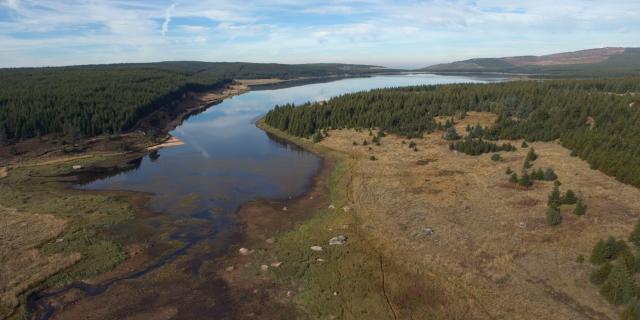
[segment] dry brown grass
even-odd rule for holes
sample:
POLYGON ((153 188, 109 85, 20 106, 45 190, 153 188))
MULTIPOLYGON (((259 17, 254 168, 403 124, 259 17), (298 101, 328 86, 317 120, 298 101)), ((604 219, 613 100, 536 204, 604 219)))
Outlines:
POLYGON ((10 310, 18 304, 17 296, 32 286, 81 259, 79 253, 45 255, 37 248, 40 244, 56 237, 64 230, 65 224, 64 220, 56 218, 51 215, 24 213, 0 206, 0 259, 0 298, 3 307, 10 310))
MULTIPOLYGON (((335 130, 321 143, 325 146, 348 154, 355 159, 350 194, 360 226, 374 244, 409 270, 418 270, 423 274, 434 276, 447 284, 459 299, 451 302, 471 311, 464 318, 540 319, 617 319, 617 310, 606 302, 588 280, 590 265, 576 262, 577 255, 588 255, 597 240, 609 236, 626 237, 640 214, 640 190, 623 184, 604 174, 590 169, 588 164, 569 155, 570 151, 555 143, 531 143, 540 156, 533 167, 553 167, 562 183, 561 190, 573 189, 588 204, 589 210, 585 216, 578 217, 571 214, 571 208, 563 208, 563 223, 556 227, 546 226, 544 218, 547 197, 552 188, 551 182, 537 182, 530 190, 519 189, 510 184, 505 173, 508 166, 518 173, 528 150, 519 148, 516 152, 502 152, 503 162, 490 161, 490 154, 470 156, 448 150, 448 144, 437 132, 416 140, 418 151, 410 150, 401 137, 389 136, 382 138, 382 146, 353 146, 352 141, 372 140, 368 133, 349 130, 335 130), (434 234, 428 237, 422 232, 425 227, 433 228, 434 234), (368 160, 374 154, 378 161, 368 160)), ((457 124, 458 133, 464 134, 466 125, 489 125, 495 118, 494 114, 472 113, 457 124)), ((403 305, 402 297, 390 297, 394 304, 403 305)))

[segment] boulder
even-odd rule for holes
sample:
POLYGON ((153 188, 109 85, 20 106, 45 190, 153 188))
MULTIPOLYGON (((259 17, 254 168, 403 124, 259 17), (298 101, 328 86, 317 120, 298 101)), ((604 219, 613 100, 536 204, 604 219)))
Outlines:
POLYGON ((323 251, 323 248, 320 246, 312 246, 309 248, 313 251, 323 251))
POLYGON ((342 245, 346 243, 347 239, 348 238, 344 235, 339 235, 334 237, 329 240, 329 245, 342 245))

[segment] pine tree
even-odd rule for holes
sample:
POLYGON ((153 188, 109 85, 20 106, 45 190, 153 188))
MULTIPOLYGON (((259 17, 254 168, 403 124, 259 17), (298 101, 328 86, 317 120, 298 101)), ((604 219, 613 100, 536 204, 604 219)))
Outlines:
POLYGON ((602 285, 599 292, 611 303, 617 305, 629 302, 633 297, 637 288, 636 287, 635 279, 631 275, 624 264, 620 263, 616 263, 613 267, 606 281, 602 285))
POLYGON ((518 183, 519 179, 518 180, 518 175, 516 173, 512 173, 510 177, 510 182, 515 184, 518 183))
POLYGON ((530 177, 527 171, 523 171, 519 181, 520 186, 529 187, 534 184, 530 177))
POLYGON ((455 129, 456 128, 452 126, 447 128, 444 138, 447 140, 457 140, 461 138, 455 129))
POLYGON ((639 301, 637 297, 634 297, 627 303, 623 311, 620 316, 620 320, 640 320, 640 299, 639 301))
POLYGON ((590 259, 591 263, 597 265, 613 260, 619 256, 622 252, 630 250, 626 244, 623 240, 617 240, 613 237, 609 237, 606 241, 604 240, 599 240, 592 250, 592 253, 590 259))
POLYGON ((550 207, 549 207, 546 212, 546 221, 548 225, 553 226, 559 225, 562 221, 562 216, 558 208, 550 207))
POLYGON ((527 148, 528 146, 527 142, 525 141, 523 141, 521 145, 521 148, 527 148))
POLYGON ((511 173, 513 172, 512 169, 509 167, 508 167, 505 172, 507 175, 513 174, 511 173))
POLYGON ((548 198, 548 204, 547 202, 548 207, 553 208, 558 208, 561 204, 561 196, 560 191, 558 186, 554 186, 554 187, 551 193, 548 198))
POLYGON ((534 149, 535 148, 531 148, 528 153, 526 159, 526 160, 532 162, 538 159, 538 156, 534 149))
POLYGON ((544 173, 543 178, 543 180, 548 181, 552 181, 557 179, 558 178, 556 174, 552 168, 547 168, 544 173))
POLYGON ((587 206, 585 205, 581 199, 578 199, 575 207, 573 213, 580 216, 585 214, 587 210, 587 206))
POLYGON ((638 222, 637 222, 634 228, 629 237, 629 241, 635 245, 635 246, 640 247, 640 221, 638 222))
POLYGON ((613 266, 610 262, 607 262, 602 265, 590 273, 590 280, 593 284, 598 285, 600 285, 605 282, 609 275, 613 266))
POLYGON ((576 197, 574 192, 570 189, 566 191, 565 194, 562 199, 562 203, 565 204, 575 204, 577 201, 577 197, 576 197))
POLYGON ((491 156, 491 160, 494 161, 501 161, 502 159, 500 155, 501 154, 495 153, 491 156))

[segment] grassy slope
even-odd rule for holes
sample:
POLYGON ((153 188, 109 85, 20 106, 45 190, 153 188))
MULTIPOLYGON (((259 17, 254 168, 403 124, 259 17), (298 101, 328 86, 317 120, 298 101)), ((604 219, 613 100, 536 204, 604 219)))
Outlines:
POLYGON ((283 264, 280 268, 275 269, 275 281, 282 283, 296 283, 301 289, 295 300, 302 313, 302 317, 316 319, 334 316, 343 319, 403 319, 415 316, 421 318, 437 319, 446 317, 448 311, 444 311, 443 291, 439 289, 439 282, 431 277, 406 269, 384 255, 383 250, 375 245, 360 228, 363 224, 351 207, 346 213, 343 208, 349 206, 351 202, 349 190, 353 173, 351 169, 355 160, 344 154, 311 142, 307 139, 294 137, 261 122, 257 125, 262 129, 275 135, 293 142, 313 152, 336 161, 336 167, 330 178, 327 191, 331 196, 332 203, 335 209, 326 208, 317 211, 313 217, 303 222, 292 230, 277 237, 275 252, 274 256, 279 257, 283 264), (328 246, 328 239, 342 233, 348 237, 348 243, 343 246, 328 246), (320 253, 309 250, 312 245, 322 246, 324 250, 320 253), (424 304, 425 296, 432 300, 431 304, 424 304))
MULTIPOLYGON (((23 215, 41 214, 51 216, 55 219, 64 221, 64 231, 54 233, 40 239, 35 243, 26 240, 23 246, 13 247, 13 255, 21 256, 33 248, 37 249, 37 254, 50 259, 39 268, 47 271, 28 281, 25 293, 19 297, 22 307, 14 315, 15 319, 25 312, 24 303, 27 293, 38 288, 55 287, 79 279, 85 279, 112 269, 126 258, 121 242, 111 237, 108 231, 123 222, 131 219, 136 213, 136 209, 132 204, 134 198, 145 198, 139 194, 110 192, 91 192, 67 188, 66 183, 57 176, 69 173, 72 165, 89 166, 99 164, 106 164, 120 158, 99 155, 85 158, 42 165, 26 165, 10 167, 5 178, 0 179, 0 203, 23 215), (59 259, 55 257, 74 257, 79 254, 81 259, 74 258, 70 266, 68 259, 59 259)), ((7 316, 16 304, 12 303, 0 309, 0 316, 7 316)), ((8 223, 9 215, 3 215, 0 220, 8 223)), ((15 266, 15 271, 20 272, 19 266, 15 266)), ((7 259, 16 258, 9 255, 7 259)), ((10 277, 19 275, 6 275, 10 277)))

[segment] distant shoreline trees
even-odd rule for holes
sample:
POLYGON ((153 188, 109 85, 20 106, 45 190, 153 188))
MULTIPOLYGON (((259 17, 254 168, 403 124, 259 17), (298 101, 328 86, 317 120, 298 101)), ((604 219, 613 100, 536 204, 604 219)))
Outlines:
POLYGON ((319 128, 379 128, 387 132, 409 137, 418 137, 423 134, 451 127, 435 122, 434 117, 462 115, 469 111, 493 112, 499 116, 492 127, 468 131, 477 136, 481 130, 483 140, 510 140, 521 139, 528 141, 521 146, 527 146, 530 142, 559 140, 572 153, 589 162, 592 168, 600 170, 626 183, 640 187, 640 156, 640 107, 628 107, 635 100, 628 92, 640 92, 640 77, 577 80, 518 81, 488 84, 460 84, 382 89, 338 96, 322 104, 309 103, 299 106, 289 105, 277 106, 265 116, 266 123, 293 135, 309 137, 319 128))

